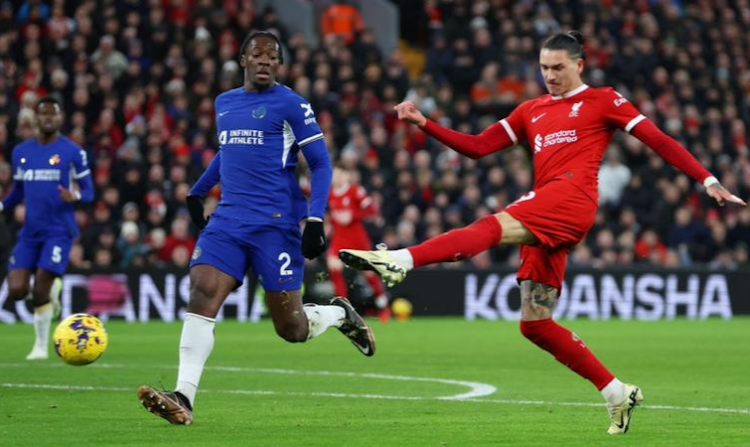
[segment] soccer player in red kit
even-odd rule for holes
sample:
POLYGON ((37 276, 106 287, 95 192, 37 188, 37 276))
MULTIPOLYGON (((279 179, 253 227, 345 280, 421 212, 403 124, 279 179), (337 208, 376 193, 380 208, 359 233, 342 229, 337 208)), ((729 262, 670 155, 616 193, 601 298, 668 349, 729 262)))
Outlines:
POLYGON ((592 88, 582 82, 581 73, 584 67, 585 52, 580 32, 554 34, 545 41, 540 52, 540 68, 549 94, 522 103, 506 118, 490 126, 478 135, 467 135, 444 128, 426 118, 408 101, 395 106, 400 119, 419 126, 423 131, 460 153, 475 159, 514 145, 524 138, 528 141, 533 154, 534 186, 532 191, 512 203, 501 212, 481 219, 466 227, 445 233, 416 246, 394 251, 372 251, 342 250, 339 257, 353 268, 376 271, 390 287, 403 280, 408 270, 428 264, 461 260, 475 255, 499 244, 521 244, 521 264, 517 275, 521 290, 522 312, 520 327, 522 334, 566 366, 595 385, 607 402, 610 419, 609 434, 627 433, 633 410, 644 398, 639 387, 621 382, 603 365, 576 335, 551 319, 562 284, 567 255, 584 237, 594 222, 597 206, 598 171, 603 155, 615 130, 621 129, 638 138, 672 165, 705 186, 707 194, 721 205, 727 202, 747 204, 726 190, 685 148, 661 131, 626 99, 610 87, 592 88))
MULTIPOLYGON (((362 220, 377 216, 378 211, 373 201, 362 186, 351 183, 351 173, 345 168, 341 166, 334 166, 331 188, 328 205, 332 232, 330 239, 330 245, 327 257, 328 272, 334 287, 334 296, 348 296, 347 284, 343 274, 343 265, 338 256, 339 250, 345 248, 368 250, 372 248, 370 239, 362 220)), ((390 319, 390 311, 388 307, 388 299, 381 280, 377 275, 371 272, 363 272, 372 290, 375 306, 378 310, 378 316, 383 323, 390 319)))

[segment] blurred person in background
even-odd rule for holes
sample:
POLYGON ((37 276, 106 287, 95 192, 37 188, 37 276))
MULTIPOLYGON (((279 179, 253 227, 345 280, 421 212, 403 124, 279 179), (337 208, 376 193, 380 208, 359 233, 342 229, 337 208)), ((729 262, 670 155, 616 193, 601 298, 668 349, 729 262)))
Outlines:
MULTIPOLYGON (((347 248, 372 249, 372 244, 363 221, 377 216, 378 212, 371 198, 362 186, 351 182, 351 174, 344 166, 336 165, 333 170, 331 189, 328 202, 329 212, 329 220, 331 224, 330 243, 326 258, 329 276, 334 286, 334 295, 339 296, 348 296, 348 288, 343 269, 344 265, 338 258, 338 249, 347 248)), ((387 322, 390 318, 389 300, 381 280, 374 272, 364 272, 364 276, 372 291, 375 307, 381 321, 387 322)))

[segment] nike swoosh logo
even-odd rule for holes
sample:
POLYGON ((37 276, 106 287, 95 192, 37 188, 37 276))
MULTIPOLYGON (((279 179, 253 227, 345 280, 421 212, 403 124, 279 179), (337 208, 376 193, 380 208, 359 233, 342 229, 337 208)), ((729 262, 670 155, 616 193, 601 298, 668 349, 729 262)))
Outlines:
POLYGON ((370 352, 370 347, 368 346, 363 346, 365 347, 361 347, 361 351, 365 354, 369 354, 370 352))
POLYGON ((389 271, 396 273, 401 273, 403 269, 397 268, 398 267, 393 267, 390 263, 378 261, 373 261, 370 263, 374 266, 377 265, 379 266, 383 266, 389 271))
POLYGON ((534 123, 538 121, 540 119, 545 115, 546 115, 546 112, 534 117, 532 117, 531 122, 534 123))
POLYGON ((223 111, 225 112, 221 112, 219 113, 219 117, 226 115, 226 114, 230 112, 228 111, 223 111))
POLYGON ((616 423, 615 425, 620 429, 623 429, 625 424, 624 423, 624 416, 625 415, 621 414, 621 420, 619 424, 616 423))

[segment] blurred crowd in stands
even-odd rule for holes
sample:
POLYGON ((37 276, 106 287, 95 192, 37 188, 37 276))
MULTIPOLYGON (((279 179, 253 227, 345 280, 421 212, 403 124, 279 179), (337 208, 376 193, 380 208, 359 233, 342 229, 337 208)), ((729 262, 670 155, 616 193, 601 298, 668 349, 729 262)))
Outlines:
MULTIPOLYGON (((347 23, 322 23, 319 42, 307 42, 302 34, 288 32, 272 8, 258 9, 252 0, 82 0, 28 0, 22 3, 0 2, 0 194, 5 194, 13 181, 9 158, 14 145, 34 134, 34 104, 46 93, 62 99, 66 116, 65 133, 89 152, 97 200, 76 212, 82 236, 71 252, 71 267, 187 266, 197 235, 185 208, 185 197, 218 148, 214 127, 214 97, 242 83, 237 50, 248 32, 257 28, 276 31, 285 45, 285 62, 279 79, 312 102, 333 159, 352 171, 379 207, 381 216, 367 223, 374 241, 401 248, 499 211, 532 188, 529 152, 521 146, 475 161, 459 155, 396 119, 391 107, 405 99, 413 100, 427 116, 455 129, 474 134, 509 113, 519 103, 544 93, 536 61, 542 39, 559 30, 579 29, 588 38, 586 80, 591 86, 612 85, 664 130, 684 144, 730 191, 750 199, 750 155, 747 126, 750 121, 750 6, 748 0, 681 1, 677 0, 567 0, 531 1, 483 0, 402 0, 402 37, 412 49, 382 54, 372 33, 354 12, 347 23), (412 78, 409 70, 420 51, 425 55, 423 69, 412 78)), ((713 268, 731 268, 748 262, 750 209, 714 206, 698 184, 675 171, 634 138, 618 132, 600 170, 600 213, 588 239, 571 254, 570 265, 604 267, 635 264, 678 266, 706 264, 713 268)), ((515 247, 485 253, 461 264, 485 268, 495 263, 518 264, 515 247)), ((14 232, 23 220, 22 205, 9 214, 6 225, 14 232)), ((216 206, 221 193, 216 188, 207 200, 208 211, 216 206)), ((321 5, 324 20, 327 8, 341 5, 332 1, 321 5)))

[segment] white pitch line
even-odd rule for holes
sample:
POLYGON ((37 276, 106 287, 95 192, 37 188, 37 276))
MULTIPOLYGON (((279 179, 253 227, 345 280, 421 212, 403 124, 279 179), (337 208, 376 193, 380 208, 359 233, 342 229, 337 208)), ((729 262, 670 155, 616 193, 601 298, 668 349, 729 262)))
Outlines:
MULTIPOLYGON (((604 403, 575 402, 556 402, 548 401, 526 400, 492 399, 470 399, 465 402, 481 402, 505 404, 540 405, 574 406, 581 407, 593 407, 600 408, 604 406, 604 403)), ((750 414, 750 409, 736 408, 706 407, 689 407, 666 405, 642 405, 643 408, 653 410, 674 410, 679 411, 702 412, 742 414, 750 414)))
MULTIPOLYGON (((450 400, 462 400, 476 398, 494 394, 498 390, 493 385, 475 382, 436 378, 415 377, 411 376, 368 373, 304 370, 279 369, 275 368, 256 368, 221 366, 205 366, 206 370, 241 373, 252 373, 319 376, 362 378, 370 379, 437 383, 442 384, 467 387, 469 391, 453 395, 436 397, 429 399, 450 400)), ((102 363, 89 366, 96 368, 135 368, 140 366, 102 363)), ((176 365, 150 365, 150 367, 164 369, 174 369, 176 365)), ((28 366, 28 364, 18 363, 12 363, 4 364, 0 363, 0 367, 7 366, 28 366)), ((59 363, 54 364, 40 364, 40 365, 56 367, 65 365, 59 363)))
POLYGON ((491 385, 482 383, 447 379, 418 377, 410 376, 369 373, 322 371, 293 370, 279 369, 251 368, 235 367, 215 366, 206 368, 220 371, 239 372, 249 372, 279 374, 349 377, 363 378, 385 380, 407 381, 420 382, 431 382, 468 387, 470 391, 457 395, 438 397, 435 399, 446 400, 462 400, 486 396, 493 394, 497 391, 497 388, 491 385))
MULTIPOLYGON (((322 392, 282 392, 266 390, 206 390, 202 389, 200 393, 215 393, 241 395, 272 395, 296 397, 306 397, 357 398, 412 401, 447 400, 444 398, 434 397, 401 396, 370 394, 330 393, 322 392)), ((73 385, 14 383, 0 383, 0 387, 16 389, 41 389, 71 391, 97 391, 134 392, 135 388, 117 387, 104 387, 73 385)), ((530 400, 496 399, 465 399, 461 402, 480 403, 488 403, 513 405, 564 406, 603 408, 603 403, 575 402, 561 402, 530 400)), ((750 409, 732 408, 688 407, 664 405, 645 405, 644 409, 658 410, 739 414, 750 414, 750 409)))

